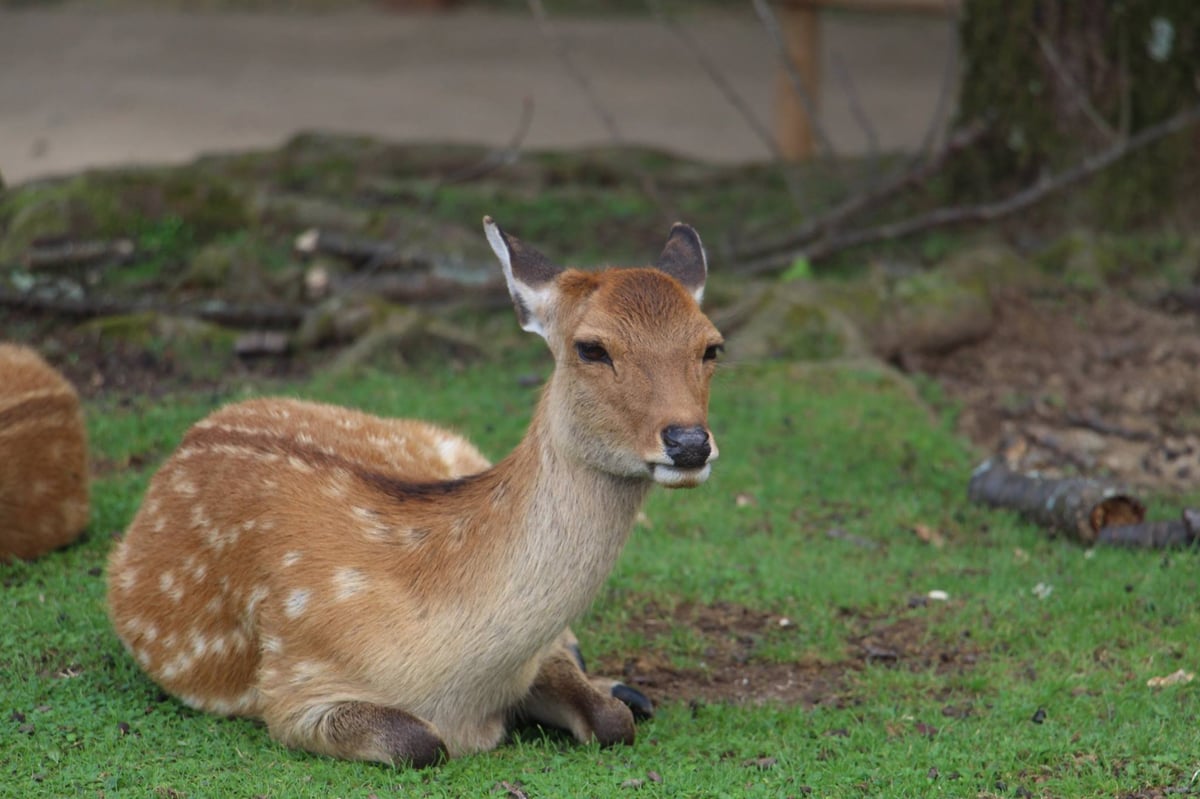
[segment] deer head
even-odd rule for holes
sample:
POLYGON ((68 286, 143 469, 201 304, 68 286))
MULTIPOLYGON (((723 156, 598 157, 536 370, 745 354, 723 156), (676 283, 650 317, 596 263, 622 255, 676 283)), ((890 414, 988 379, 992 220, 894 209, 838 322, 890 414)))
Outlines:
POLYGON ((483 223, 488 240, 500 260, 522 329, 542 335, 556 360, 555 374, 546 388, 549 431, 555 448, 600 471, 620 478, 649 479, 669 487, 692 487, 706 480, 719 451, 707 425, 709 385, 724 339, 700 309, 707 273, 706 257, 698 234, 688 225, 675 223, 655 267, 586 272, 558 267, 542 254, 502 230, 487 216, 483 223))

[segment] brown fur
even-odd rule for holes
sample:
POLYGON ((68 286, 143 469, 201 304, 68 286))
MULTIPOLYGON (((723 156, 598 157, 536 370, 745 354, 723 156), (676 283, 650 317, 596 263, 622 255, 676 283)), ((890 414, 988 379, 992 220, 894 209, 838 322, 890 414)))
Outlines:
POLYGON ((142 507, 109 560, 109 608, 118 635, 147 673, 186 703, 211 712, 264 718, 272 735, 286 744, 339 757, 419 764, 494 747, 516 716, 568 728, 580 741, 631 742, 634 722, 629 708, 613 697, 612 682, 588 678, 572 655, 569 623, 591 603, 619 554, 654 472, 646 458, 661 458, 660 428, 667 423, 704 424, 711 367, 700 358, 717 334, 681 284, 652 269, 559 273, 536 251, 525 249, 534 275, 555 285, 553 307, 525 307, 529 319, 545 319, 557 365, 522 443, 494 468, 467 441, 422 422, 376 418, 353 410, 288 399, 259 399, 228 406, 193 427, 151 483, 142 507), (570 340, 578 335, 601 336, 613 354, 614 369, 580 361, 570 340))
POLYGON ((33 558, 70 543, 82 532, 88 521, 89 477, 86 433, 79 398, 71 385, 30 348, 0 343, 0 560, 12 558, 33 558))

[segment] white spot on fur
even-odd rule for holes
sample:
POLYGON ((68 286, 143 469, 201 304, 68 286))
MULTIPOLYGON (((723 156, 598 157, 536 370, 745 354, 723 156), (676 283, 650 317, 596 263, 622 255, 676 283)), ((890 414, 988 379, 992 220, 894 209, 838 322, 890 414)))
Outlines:
POLYGON ((454 470, 463 450, 462 441, 455 438, 444 437, 439 439, 436 445, 436 449, 440 458, 449 469, 454 470))
POLYGON ((177 584, 176 578, 173 572, 167 571, 159 575, 159 586, 161 591, 166 594, 173 602, 178 603, 181 601, 184 594, 183 588, 177 584))
POLYGON ((295 470, 305 474, 313 472, 313 467, 302 459, 296 456, 292 455, 288 457, 288 464, 295 470))
POLYGON ((311 591, 302 588, 292 590, 287 597, 284 604, 284 613, 287 618, 294 619, 303 614, 311 595, 311 591))
POLYGON ((260 585, 253 590, 247 599, 246 608, 246 616, 253 617, 259 604, 268 596, 268 588, 264 585, 260 585))
POLYGON ((191 523, 192 527, 198 529, 209 528, 213 522, 202 505, 198 504, 192 507, 190 515, 191 523))
POLYGON ((154 521, 151 527, 156 534, 161 534, 165 529, 167 525, 167 521, 165 517, 159 516, 154 521))
POLYGON ((188 653, 183 653, 163 666, 162 673, 164 679, 170 680, 189 670, 195 660, 188 653))
POLYGON ((300 561, 303 553, 293 550, 285 553, 281 561, 282 568, 290 568, 300 561))
POLYGON ((138 650, 135 657, 138 663, 144 669, 149 669, 152 664, 152 658, 148 651, 143 649, 144 650, 138 650))
POLYGON ((128 567, 121 571, 118 577, 118 585, 123 592, 130 592, 139 583, 139 573, 137 569, 132 567, 128 567))
POLYGON ((204 608, 205 612, 211 615, 216 615, 220 613, 223 605, 223 601, 220 595, 214 595, 206 604, 204 608))
POLYGON ((198 582, 203 580, 207 573, 207 565, 203 562, 199 562, 192 568, 191 573, 194 580, 198 582))
POLYGON ((365 590, 367 583, 366 575, 358 569, 351 567, 340 567, 334 572, 333 581, 336 591, 336 600, 343 601, 349 599, 365 590))
POLYGON ((193 630, 189 636, 192 651, 195 657, 201 657, 207 653, 209 645, 207 638, 204 633, 198 630, 193 630))
POLYGON ((176 478, 173 481, 172 486, 175 492, 183 496, 193 496, 197 494, 198 490, 196 485, 181 474, 177 474, 176 478))
POLYGON ((240 713, 245 712, 256 706, 258 702, 259 692, 257 688, 251 688, 232 700, 232 712, 240 713))
POLYGON ((283 642, 279 637, 272 635, 263 635, 261 639, 262 647, 264 652, 275 654, 281 654, 283 651, 283 642))

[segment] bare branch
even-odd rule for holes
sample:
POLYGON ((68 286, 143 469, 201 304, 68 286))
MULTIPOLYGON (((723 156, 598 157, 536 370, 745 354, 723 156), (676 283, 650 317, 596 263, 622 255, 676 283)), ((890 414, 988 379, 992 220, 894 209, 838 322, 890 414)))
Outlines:
POLYGON ((958 5, 954 0, 946 0, 945 7, 950 19, 947 54, 944 64, 938 96, 930 124, 923 137, 919 152, 919 157, 925 157, 933 152, 935 142, 944 125, 950 104, 951 96, 957 84, 959 56, 958 5))
POLYGON ((294 328, 303 318, 304 308, 282 305, 263 305, 247 306, 231 305, 221 302, 209 302, 186 306, 164 307, 150 301, 98 298, 77 299, 63 296, 43 296, 35 294, 23 294, 0 289, 0 307, 14 308, 80 319, 150 312, 192 317, 229 326, 279 329, 294 328))
POLYGON ((1071 99, 1080 110, 1105 138, 1110 144, 1117 141, 1122 137, 1103 117, 1091 102, 1083 88, 1066 67, 1058 52, 1048 38, 1039 32, 1034 30, 1035 39, 1047 62, 1066 88, 1071 99))
MULTIPOLYGON (((611 140, 619 146, 625 146, 626 142, 612 114, 600 100, 587 73, 577 64, 549 17, 541 0, 527 0, 529 7, 542 35, 550 42, 568 74, 580 89, 584 97, 607 131, 611 140)), ((642 190, 658 208, 664 220, 674 221, 677 216, 651 176, 644 173, 639 176, 642 190)))
MULTIPOLYGON (((820 237, 826 236, 843 222, 882 203, 908 188, 922 183, 938 172, 949 158, 974 144, 988 128, 982 122, 965 127, 953 136, 932 158, 916 163, 910 162, 909 168, 872 188, 852 195, 840 205, 806 223, 783 237, 760 242, 735 254, 737 258, 753 261, 787 250, 794 250, 820 237)), ((769 271, 791 260, 789 256, 781 261, 774 259, 763 260, 761 269, 753 263, 744 270, 753 273, 769 271)))
MULTIPOLYGON (((1028 208, 1050 195, 1091 177, 1129 155, 1173 134, 1200 123, 1200 103, 1172 117, 1146 128, 1129 138, 1055 175, 1051 175, 997 202, 942 208, 911 218, 849 233, 842 236, 826 238, 799 252, 773 254, 743 266, 739 271, 750 274, 773 271, 784 267, 798 255, 814 260, 851 247, 904 237, 934 229, 972 222, 989 222, 1028 208)), ((760 247, 759 252, 768 252, 760 247)))
POLYGON ((726 78, 707 55, 705 51, 677 19, 668 13, 659 0, 647 0, 647 4, 658 21, 676 36, 728 102, 738 113, 747 126, 764 145, 774 161, 780 164, 783 177, 794 203, 798 209, 803 207, 803 193, 792 170, 784 162, 784 158, 773 135, 756 116, 748 103, 726 78))
POLYGON ((808 118, 809 124, 821 148, 822 153, 827 159, 834 160, 837 155, 830 139, 821 125, 817 115, 816 103, 795 66, 788 49, 786 38, 775 14, 767 0, 752 0, 753 6, 762 24, 766 30, 778 54, 793 91, 803 108, 808 118))
POLYGON ((855 84, 844 62, 838 53, 831 54, 834 77, 841 85, 842 89, 846 96, 851 115, 867 140, 868 156, 873 160, 877 160, 879 155, 879 139, 876 129, 861 103, 855 84))
POLYGON ((624 143, 623 137, 612 114, 600 100, 595 91, 589 76, 575 61, 549 17, 541 0, 527 0, 530 10, 543 36, 552 44, 558 57, 569 75, 582 92, 584 97, 605 128, 612 140, 620 144, 624 143))
POLYGON ((483 177, 500 168, 516 161, 530 128, 533 115, 534 105, 532 97, 526 96, 523 100, 521 114, 517 127, 507 144, 486 154, 477 162, 442 178, 434 188, 432 195, 445 186, 468 182, 483 177))

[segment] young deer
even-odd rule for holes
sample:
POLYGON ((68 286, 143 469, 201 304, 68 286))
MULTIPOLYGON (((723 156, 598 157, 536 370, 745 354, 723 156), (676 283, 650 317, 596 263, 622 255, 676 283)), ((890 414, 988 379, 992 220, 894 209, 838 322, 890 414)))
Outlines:
POLYGON ((337 757, 419 765, 497 746, 511 721, 526 720, 566 728, 581 742, 632 743, 634 713, 649 714, 649 700, 626 685, 586 676, 568 623, 587 607, 612 569, 650 485, 694 486, 704 481, 718 452, 706 427, 709 384, 722 338, 698 307, 707 272, 701 242, 691 227, 675 224, 657 267, 587 272, 561 269, 484 218, 486 235, 501 262, 521 326, 545 337, 557 363, 522 443, 493 468, 467 440, 422 422, 381 419, 347 409, 287 399, 259 399, 228 406, 194 426, 152 481, 142 508, 109 560, 110 617, 124 645, 158 683, 196 709, 265 719, 272 736, 287 745, 337 757))
POLYGON ((89 519, 89 477, 86 433, 79 398, 71 385, 30 348, 0 343, 0 561, 15 558, 32 559, 71 542, 83 531, 89 519))

